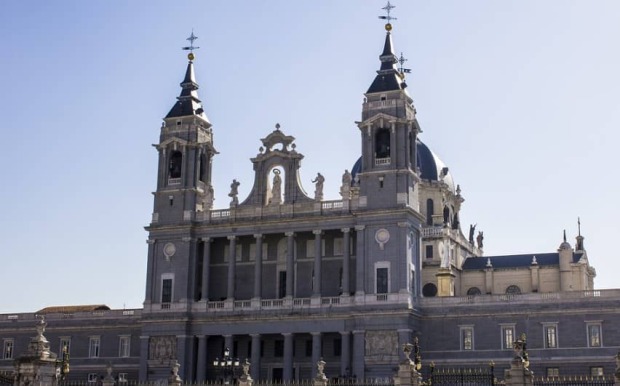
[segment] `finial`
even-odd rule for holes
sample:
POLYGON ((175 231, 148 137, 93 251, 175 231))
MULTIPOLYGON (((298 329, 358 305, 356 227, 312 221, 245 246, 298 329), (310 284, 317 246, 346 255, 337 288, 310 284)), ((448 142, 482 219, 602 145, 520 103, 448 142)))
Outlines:
POLYGON ((563 241, 566 242, 567 242, 566 234, 566 230, 564 228, 563 233, 563 241))
POLYGON ((409 61, 403 55, 402 51, 398 60, 399 64, 400 64, 399 71, 402 77, 404 77, 404 74, 407 73, 411 73, 411 69, 405 68, 403 66, 406 61, 409 61))
POLYGON ((379 16, 379 19, 386 20, 387 20, 387 22, 385 26, 386 31, 390 32, 392 29, 391 20, 397 20, 397 18, 390 16, 391 10, 396 7, 392 5, 391 4, 389 0, 388 0, 386 6, 382 8, 382 9, 386 11, 386 16, 379 16))
POLYGON ((182 50, 189 50, 190 52, 188 55, 188 60, 193 61, 195 57, 193 53, 193 50, 198 49, 201 47, 193 46, 194 41, 199 38, 198 37, 194 35, 193 30, 192 28, 192 32, 190 36, 185 40, 190 41, 190 45, 188 46, 182 47, 182 50))
POLYGON ((278 131, 279 130, 281 126, 280 125, 279 123, 276 123, 275 127, 278 131))
POLYGON ((580 227, 580 217, 578 217, 578 236, 581 236, 580 227))

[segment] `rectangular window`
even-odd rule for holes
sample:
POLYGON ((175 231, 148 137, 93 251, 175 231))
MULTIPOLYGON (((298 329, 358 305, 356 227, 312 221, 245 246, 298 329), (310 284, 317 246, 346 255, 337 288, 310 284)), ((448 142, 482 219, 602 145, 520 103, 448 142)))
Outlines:
POLYGON ((334 238, 333 241, 333 255, 336 256, 342 256, 343 254, 343 238, 339 237, 341 238, 334 238))
POLYGON ((555 325, 546 325, 544 326, 545 344, 545 348, 556 348, 558 347, 557 338, 557 326, 555 325))
POLYGON ((461 328, 460 326, 461 346, 461 350, 473 350, 474 345, 473 338, 473 327, 467 326, 462 326, 461 328))
POLYGON ((130 336, 120 336, 119 339, 119 357, 124 358, 130 357, 130 336))
POLYGON ((162 303, 171 303, 172 301, 172 289, 173 279, 171 278, 164 278, 162 281, 161 302, 162 303))
POLYGON ((384 294, 389 292, 388 283, 388 268, 377 268, 376 271, 376 293, 379 294, 384 294))
MULTIPOLYGON (((251 243, 249 249, 249 260, 251 261, 255 261, 256 257, 256 243, 251 243)), ((262 253, 261 257, 263 261, 268 260, 268 245, 267 243, 263 241, 262 246, 262 253)))
POLYGON ((58 354, 59 352, 59 358, 62 358, 62 353, 70 354, 71 342, 70 338, 68 337, 61 337, 60 340, 58 354))
POLYGON ((588 341, 589 348, 590 347, 602 347, 601 330, 601 324, 599 323, 591 323, 587 325, 588 341))
POLYGON ((3 359, 13 359, 14 347, 14 340, 12 339, 6 339, 5 341, 4 339, 4 344, 3 359))
POLYGON ((603 367, 600 366, 590 367, 590 373, 592 377, 602 377, 604 376, 604 372, 603 367))
POLYGON ((432 259, 433 257, 433 246, 431 245, 426 245, 425 248, 425 257, 428 259, 432 259))
POLYGON ((342 340, 339 338, 333 340, 333 354, 336 358, 337 357, 341 356, 342 340))
POLYGON ((515 341, 515 330, 513 326, 503 326, 502 329, 502 349, 509 350, 513 348, 513 344, 515 341))
POLYGON ((90 337, 89 344, 89 358, 98 358, 100 354, 100 337, 90 337))
POLYGON ((284 341, 282 340, 276 340, 274 343, 274 357, 283 357, 284 353, 284 341))
POLYGON ((98 379, 97 373, 89 373, 88 376, 88 382, 91 383, 96 383, 98 379))
POLYGON ((550 367, 546 369, 547 378, 548 377, 559 377, 559 368, 555 367, 550 367))

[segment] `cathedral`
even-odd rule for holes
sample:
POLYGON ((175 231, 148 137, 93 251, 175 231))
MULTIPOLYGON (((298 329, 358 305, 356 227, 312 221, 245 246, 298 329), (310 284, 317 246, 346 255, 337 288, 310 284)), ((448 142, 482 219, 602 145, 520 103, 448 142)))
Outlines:
POLYGON ((0 371, 12 371, 13 363, 26 349, 38 317, 45 316, 51 351, 70 353, 71 369, 68 380, 97 382, 110 364, 118 381, 153 381, 167 378, 173 363, 178 361, 182 380, 200 382, 217 379, 223 375, 216 364, 228 349, 230 356, 251 362, 250 373, 254 380, 296 380, 313 378, 318 360, 326 361, 325 372, 331 378, 377 379, 391 377, 402 356, 401 345, 419 339, 423 363, 449 367, 483 366, 493 361, 499 378, 513 356, 512 343, 525 333, 533 373, 544 376, 614 373, 613 356, 620 346, 620 290, 594 290, 595 269, 589 264, 583 236, 578 234, 573 245, 558 236, 558 251, 505 256, 484 255, 484 233, 460 223, 460 211, 465 199, 448 166, 422 140, 416 110, 394 48, 389 13, 382 47, 370 47, 380 53, 376 74, 370 74, 357 124, 361 154, 353 165, 343 165, 339 200, 324 200, 324 177, 318 172, 308 193, 298 178, 303 156, 297 149, 294 135, 278 124, 260 140, 260 152, 248 155, 255 174, 248 197, 238 195, 240 181, 232 180, 229 186, 212 186, 212 170, 219 167, 216 142, 229 140, 206 115, 210 107, 201 103, 194 68, 194 54, 190 52, 178 97, 163 120, 157 145, 158 165, 152 218, 149 225, 145 298, 142 310, 111 310, 105 305, 50 307, 32 313, 0 315, 0 371), (214 208, 214 191, 228 190, 229 203, 224 208, 214 208))

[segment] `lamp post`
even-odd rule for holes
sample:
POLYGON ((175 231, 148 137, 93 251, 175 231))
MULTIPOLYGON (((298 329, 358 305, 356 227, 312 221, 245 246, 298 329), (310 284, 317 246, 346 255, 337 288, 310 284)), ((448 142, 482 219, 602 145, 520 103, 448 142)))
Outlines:
POLYGON ((66 380, 66 378, 70 371, 69 358, 68 345, 64 344, 62 348, 61 358, 60 359, 57 363, 58 363, 58 368, 59 380, 62 381, 66 380))
POLYGON ((224 355, 221 359, 217 357, 213 362, 213 366, 222 374, 225 384, 230 384, 235 377, 236 370, 240 367, 239 358, 232 358, 230 355, 230 348, 225 348, 224 355))

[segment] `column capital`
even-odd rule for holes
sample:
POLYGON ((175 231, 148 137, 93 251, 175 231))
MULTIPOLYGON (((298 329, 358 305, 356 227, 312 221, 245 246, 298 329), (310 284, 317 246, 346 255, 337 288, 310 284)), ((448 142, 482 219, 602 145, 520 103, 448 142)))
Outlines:
POLYGON ((151 245, 155 243, 156 241, 156 239, 147 239, 146 242, 147 244, 151 245))
POLYGON ((353 330, 352 333, 355 334, 365 334, 366 331, 364 330, 353 330))
POLYGON ((207 336, 203 334, 201 335, 196 335, 196 336, 199 340, 203 340, 207 338, 207 336))
POLYGON ((139 338, 143 340, 147 340, 151 337, 149 336, 147 336, 141 335, 139 338))
POLYGON ((212 242, 213 239, 210 237, 203 237, 198 239, 203 242, 208 243, 212 242))
POLYGON ((181 240, 184 242, 189 242, 195 240, 195 239, 190 238, 192 237, 183 237, 181 240))
POLYGON ((355 230, 358 231, 362 231, 367 227, 364 225, 357 225, 356 227, 355 225, 355 230))
POLYGON ((314 230, 311 232, 315 235, 321 235, 323 231, 321 230, 314 230))
POLYGON ((283 335, 285 337, 292 336, 293 334, 294 333, 287 332, 285 333, 281 333, 281 335, 283 335))
POLYGON ((309 333, 313 336, 321 336, 322 334, 322 332, 311 332, 309 333))
POLYGON ((398 333, 403 332, 408 332, 410 333, 414 330, 410 329, 397 329, 397 331, 398 333))
POLYGON ((345 228, 341 228, 341 232, 345 233, 349 233, 351 229, 352 228, 348 228, 349 227, 345 228))
POLYGON ((285 232, 285 236, 289 237, 293 237, 295 236, 295 232, 285 232))
POLYGON ((231 241, 234 240, 236 240, 237 236, 233 235, 229 236, 227 236, 227 239, 231 241))
POLYGON ((342 335, 350 335, 351 333, 351 331, 340 331, 339 333, 342 335))
POLYGON ((249 333, 250 337, 255 338, 260 338, 261 336, 262 335, 257 333, 255 334, 250 334, 249 333))
POLYGON ((252 236, 256 239, 261 239, 263 238, 263 234, 255 234, 252 236))

